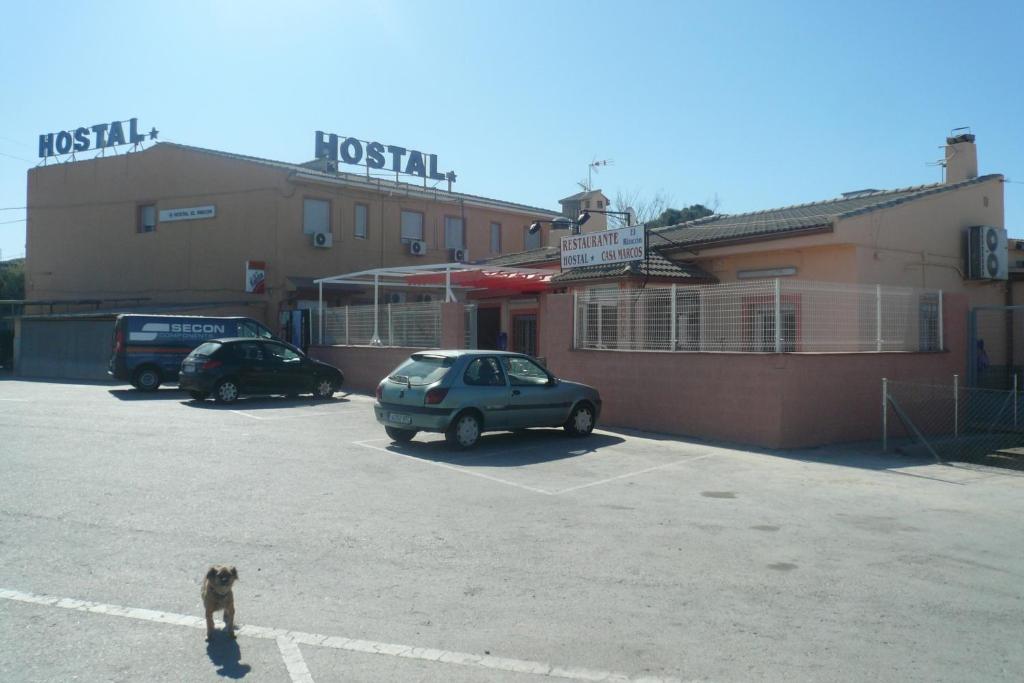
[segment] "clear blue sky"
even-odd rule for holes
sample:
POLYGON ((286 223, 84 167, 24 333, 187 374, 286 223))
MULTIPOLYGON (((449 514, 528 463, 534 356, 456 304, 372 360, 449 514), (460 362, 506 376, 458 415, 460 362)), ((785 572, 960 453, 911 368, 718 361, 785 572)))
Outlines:
MULTIPOLYGON (((442 167, 457 170, 460 191, 548 207, 573 191, 594 157, 615 160, 594 182, 613 198, 616 190, 668 193, 678 206, 719 197, 719 211, 732 213, 829 198, 851 189, 900 187, 940 180, 940 170, 925 163, 939 158, 949 129, 969 124, 978 137, 980 171, 1024 182, 1024 2, 859 2, 855 3, 474 1, 244 2, 49 2, 7 3, 0 31, 0 208, 25 205, 26 170, 36 163, 38 134, 135 116, 167 140, 289 161, 305 161, 313 156, 313 132, 318 129, 435 152, 442 167)), ((0 246, 4 259, 24 254, 22 210, 0 210, 0 246)), ((1024 184, 1005 184, 1006 219, 1011 235, 1024 236, 1024 184)))

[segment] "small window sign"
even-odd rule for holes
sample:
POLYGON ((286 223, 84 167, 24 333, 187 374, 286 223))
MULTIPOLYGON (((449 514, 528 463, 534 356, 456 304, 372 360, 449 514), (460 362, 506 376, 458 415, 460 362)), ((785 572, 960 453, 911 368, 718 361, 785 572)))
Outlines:
POLYGON ((792 266, 784 267, 765 269, 747 270, 741 270, 737 271, 737 279, 753 279, 774 278, 778 277, 791 276, 797 274, 797 268, 792 266))
POLYGON ((205 205, 207 206, 189 207, 161 210, 159 213, 159 222, 166 222, 214 218, 216 213, 215 205, 205 205))

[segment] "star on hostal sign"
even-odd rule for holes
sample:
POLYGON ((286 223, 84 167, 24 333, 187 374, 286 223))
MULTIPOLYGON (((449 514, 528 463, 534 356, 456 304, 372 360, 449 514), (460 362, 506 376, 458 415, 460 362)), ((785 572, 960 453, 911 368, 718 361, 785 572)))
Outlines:
POLYGON ((245 272, 245 293, 265 294, 266 265, 264 261, 247 261, 245 272))

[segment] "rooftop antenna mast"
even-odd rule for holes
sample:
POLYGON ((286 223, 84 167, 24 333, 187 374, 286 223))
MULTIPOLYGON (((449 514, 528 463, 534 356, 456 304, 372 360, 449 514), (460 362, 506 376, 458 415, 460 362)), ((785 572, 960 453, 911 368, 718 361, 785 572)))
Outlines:
POLYGON ((599 172, 599 167, 613 165, 614 161, 613 159, 597 160, 596 158, 588 164, 588 173, 587 184, 585 188, 588 192, 592 190, 592 174, 599 172))

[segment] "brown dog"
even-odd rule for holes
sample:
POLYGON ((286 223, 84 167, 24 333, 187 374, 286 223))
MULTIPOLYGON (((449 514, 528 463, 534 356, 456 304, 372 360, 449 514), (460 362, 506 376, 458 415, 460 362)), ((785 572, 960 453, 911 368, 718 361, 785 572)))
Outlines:
POLYGON ((231 638, 235 638, 234 629, 234 621, 235 611, 232 587, 234 582, 239 579, 237 569, 231 565, 213 565, 209 569, 202 584, 201 593, 204 605, 207 630, 207 641, 211 639, 214 629, 213 613, 217 611, 224 610, 225 630, 231 638))

